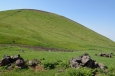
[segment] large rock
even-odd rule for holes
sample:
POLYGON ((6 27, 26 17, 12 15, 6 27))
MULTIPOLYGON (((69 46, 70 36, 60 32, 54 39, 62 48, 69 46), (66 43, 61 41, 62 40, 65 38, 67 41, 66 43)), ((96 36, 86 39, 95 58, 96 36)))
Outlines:
POLYGON ((19 59, 21 58, 20 54, 16 55, 10 57, 13 59, 13 63, 14 62, 19 59))
POLYGON ((15 63, 16 65, 17 66, 24 66, 25 64, 24 60, 22 59, 18 59, 18 61, 17 59, 15 63))
POLYGON ((99 67, 97 62, 96 62, 93 60, 89 60, 85 65, 86 67, 93 68, 98 68, 99 67))
POLYGON ((0 62, 0 66, 3 66, 8 65, 12 63, 12 58, 8 55, 4 55, 1 61, 0 62))
POLYGON ((81 60, 83 64, 86 64, 90 59, 91 61, 90 56, 83 56, 81 60))
POLYGON ((11 64, 11 61, 8 59, 4 58, 0 61, 0 65, 3 66, 11 64))

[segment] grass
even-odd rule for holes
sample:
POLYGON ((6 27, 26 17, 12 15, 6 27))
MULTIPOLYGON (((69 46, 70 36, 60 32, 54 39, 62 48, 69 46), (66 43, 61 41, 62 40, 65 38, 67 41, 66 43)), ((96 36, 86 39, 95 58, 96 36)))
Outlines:
POLYGON ((87 76, 92 76, 92 72, 96 69, 90 70, 92 69, 81 68, 80 70, 76 70, 72 68, 67 68, 65 72, 60 73, 57 71, 61 68, 65 68, 68 67, 64 65, 70 65, 68 64, 69 58, 70 60, 73 56, 74 58, 79 56, 85 53, 91 54, 90 55, 92 59, 97 61, 98 63, 102 63, 109 67, 109 72, 106 74, 102 73, 104 72, 99 71, 98 74, 100 76, 106 76, 115 75, 114 66, 115 68, 114 63, 115 63, 114 59, 115 61, 115 56, 111 57, 113 58, 109 58, 103 57, 95 56, 95 54, 99 54, 100 52, 104 53, 108 53, 112 52, 115 53, 114 51, 94 51, 96 50, 92 51, 84 51, 68 52, 55 52, 39 51, 35 51, 31 49, 16 47, 18 46, 8 46, 6 47, 0 47, 0 58, 2 58, 4 54, 5 55, 13 55, 20 54, 25 60, 27 59, 31 60, 35 58, 40 59, 44 58, 46 60, 41 61, 41 65, 44 66, 44 64, 53 64, 57 65, 52 69, 48 69, 44 71, 40 71, 34 72, 33 69, 21 69, 23 70, 18 69, 10 70, 6 70, 0 67, 0 76, 21 76, 19 75, 24 76, 39 76, 37 75, 42 76, 73 76, 78 75, 78 76, 82 75, 85 76, 89 75, 87 76), (24 50, 24 54, 23 52, 19 52, 19 50, 24 50), (57 64, 58 62, 58 66, 57 64))
POLYGON ((36 10, 30 10, 24 9, 26 10, 12 10, 4 11, 0 12, 0 44, 20 44, 34 46, 41 46, 49 48, 65 49, 70 50, 89 50, 93 49, 98 50, 115 50, 115 42, 114 42, 107 38, 93 31, 78 23, 64 17, 56 14, 42 11, 36 10))
POLYGON ((112 58, 107 58, 103 57, 95 56, 95 54, 99 54, 100 52, 105 53, 109 53, 113 52, 114 54, 114 51, 94 51, 96 50, 92 51, 83 51, 69 52, 54 52, 40 51, 34 51, 31 49, 17 47, 11 46, 7 47, 9 46, 5 47, 1 47, 0 50, 0 54, 1 52, 0 57, 1 59, 3 56, 4 55, 12 55, 21 54, 21 56, 25 59, 32 59, 36 58, 40 59, 44 58, 49 61, 62 60, 68 60, 72 58, 73 56, 74 58, 79 56, 85 53, 91 54, 90 55, 92 58, 93 59, 97 61, 97 62, 101 62, 104 63, 104 64, 109 66, 114 65, 115 61, 113 61, 114 57, 112 58), (20 50, 24 50, 26 52, 23 53, 19 52, 20 50), (108 61, 110 62, 107 62, 108 61))

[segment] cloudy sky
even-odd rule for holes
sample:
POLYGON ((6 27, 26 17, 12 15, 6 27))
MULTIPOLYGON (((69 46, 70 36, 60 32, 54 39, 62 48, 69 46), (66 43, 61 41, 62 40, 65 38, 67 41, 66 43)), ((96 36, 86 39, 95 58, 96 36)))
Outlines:
POLYGON ((93 30, 98 33, 107 37, 114 41, 115 41, 115 34, 114 36, 115 30, 114 31, 115 27, 115 0, 0 0, 0 11, 15 9, 35 9, 42 10, 55 13, 66 17, 75 21, 93 30))

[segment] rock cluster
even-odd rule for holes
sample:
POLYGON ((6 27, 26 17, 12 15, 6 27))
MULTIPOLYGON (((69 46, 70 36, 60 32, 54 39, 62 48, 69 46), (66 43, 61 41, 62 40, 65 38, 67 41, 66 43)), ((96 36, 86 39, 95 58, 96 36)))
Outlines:
POLYGON ((70 66, 76 68, 78 68, 82 66, 83 67, 93 68, 91 69, 95 68, 99 68, 103 69, 107 68, 104 64, 100 63, 99 64, 94 60, 92 60, 89 54, 85 53, 85 54, 76 58, 74 58, 70 59, 70 66))
POLYGON ((0 66, 12 65, 10 64, 14 63, 19 66, 24 65, 24 60, 19 54, 17 55, 12 56, 6 55, 4 55, 0 62, 0 66))
POLYGON ((19 53, 18 55, 11 56, 7 55, 4 55, 2 59, 0 61, 0 66, 8 66, 8 68, 14 68, 15 67, 22 68, 30 66, 37 66, 35 65, 40 64, 40 61, 36 59, 30 60, 25 61, 20 55, 19 53))
POLYGON ((107 54, 105 53, 101 53, 99 54, 95 54, 95 56, 106 57, 110 58, 115 55, 112 53, 107 54))

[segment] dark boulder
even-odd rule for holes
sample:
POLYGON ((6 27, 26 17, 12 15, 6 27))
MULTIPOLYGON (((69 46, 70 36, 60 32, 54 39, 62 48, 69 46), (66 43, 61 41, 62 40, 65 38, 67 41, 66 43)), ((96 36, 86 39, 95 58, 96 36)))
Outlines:
POLYGON ((97 63, 93 60, 89 60, 85 65, 85 66, 93 69, 94 68, 98 68, 99 67, 97 63))
POLYGON ((3 66, 10 64, 11 64, 11 61, 8 59, 4 58, 0 61, 0 65, 3 66))

